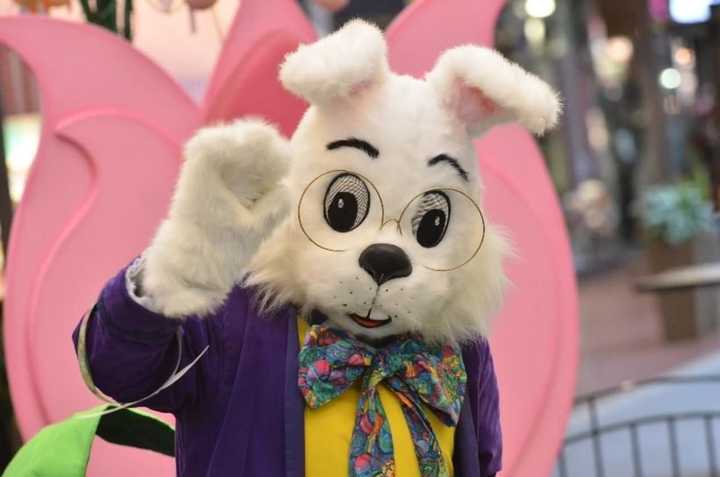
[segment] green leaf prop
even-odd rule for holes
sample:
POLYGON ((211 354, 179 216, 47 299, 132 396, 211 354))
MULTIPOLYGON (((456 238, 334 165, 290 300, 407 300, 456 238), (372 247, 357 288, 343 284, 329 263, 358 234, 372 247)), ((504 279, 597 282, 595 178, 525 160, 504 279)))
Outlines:
POLYGON ((76 414, 66 420, 49 426, 43 429, 20 449, 2 475, 2 477, 85 477, 94 438, 98 436, 109 442, 153 451, 169 456, 174 456, 174 429, 168 424, 148 413, 128 408, 113 411, 114 405, 103 405, 87 411, 76 414))

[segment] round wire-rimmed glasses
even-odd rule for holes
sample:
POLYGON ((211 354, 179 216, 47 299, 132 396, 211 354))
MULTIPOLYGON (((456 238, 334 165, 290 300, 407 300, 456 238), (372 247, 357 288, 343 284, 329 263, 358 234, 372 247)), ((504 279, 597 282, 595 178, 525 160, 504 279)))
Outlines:
POLYGON ((385 204, 378 189, 367 177, 352 171, 339 169, 325 172, 308 183, 300 197, 297 208, 297 216, 300 228, 309 241, 319 248, 331 252, 343 252, 372 242, 380 230, 390 223, 394 222, 406 248, 415 262, 430 270, 439 271, 451 271, 464 266, 474 258, 482 247, 485 238, 486 224, 482 211, 475 201, 465 192, 456 188, 436 188, 417 194, 409 200, 397 218, 385 218, 385 204), (351 203, 354 215, 341 217, 339 224, 336 213, 339 207, 349 207, 351 203))

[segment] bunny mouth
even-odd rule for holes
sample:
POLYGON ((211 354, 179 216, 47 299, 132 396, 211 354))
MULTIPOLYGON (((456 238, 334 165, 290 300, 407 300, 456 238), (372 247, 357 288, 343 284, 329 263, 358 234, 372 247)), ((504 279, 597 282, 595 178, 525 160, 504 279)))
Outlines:
POLYGON ((365 328, 377 328, 389 324, 392 320, 391 318, 387 318, 382 320, 372 319, 370 318, 372 309, 367 313, 367 316, 363 317, 357 314, 353 313, 346 315, 349 317, 357 324, 365 328))

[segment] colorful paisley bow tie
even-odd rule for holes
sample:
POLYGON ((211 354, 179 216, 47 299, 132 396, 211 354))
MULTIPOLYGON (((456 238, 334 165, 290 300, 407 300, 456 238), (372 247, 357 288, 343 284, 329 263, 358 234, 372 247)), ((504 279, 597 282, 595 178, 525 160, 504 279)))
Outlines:
POLYGON ((339 396, 357 381, 361 381, 361 394, 358 402, 349 460, 349 476, 354 477, 390 477, 396 475, 391 430, 377 390, 379 383, 384 383, 397 395, 413 440, 421 477, 449 476, 448 469, 443 459, 438 441, 425 413, 423 404, 435 413, 444 424, 453 426, 457 424, 461 410, 467 378, 460 350, 456 345, 431 345, 411 335, 401 336, 378 349, 360 341, 345 332, 328 328, 322 325, 312 325, 299 354, 299 388, 308 406, 316 409, 339 396))

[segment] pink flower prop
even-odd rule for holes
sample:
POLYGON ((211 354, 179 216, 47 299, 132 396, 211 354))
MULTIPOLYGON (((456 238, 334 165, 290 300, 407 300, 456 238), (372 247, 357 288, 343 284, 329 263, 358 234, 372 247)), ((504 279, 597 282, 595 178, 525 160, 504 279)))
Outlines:
MULTIPOLYGON (((179 166, 181 145, 201 125, 246 115, 264 116, 290 136, 306 106, 280 88, 276 68, 286 53, 316 36, 294 0, 242 0, 202 104, 195 104, 167 74, 127 43, 95 27, 32 16, 0 18, 0 42, 19 53, 36 75, 42 98, 43 129, 39 148, 13 228, 8 260, 5 317, 5 346, 12 395, 22 435, 27 439, 45 425, 97 403, 83 385, 69 338, 73 325, 94 301, 104 281, 145 247, 165 212, 179 166)), ((492 338, 501 389, 505 445, 504 476, 539 477, 550 473, 561 440, 572 400, 577 359, 576 292, 571 258, 560 209, 540 154, 531 136, 516 125, 497 128, 476 145, 487 189, 486 208, 490 219, 507 228, 519 256, 507 265, 513 284, 492 338)), ((505 0, 415 0, 388 29, 390 61, 396 71, 420 76, 429 69, 442 50, 463 43, 491 44, 496 18, 505 0)), ((99 441, 94 448, 89 475, 117 476, 136 475, 174 475, 172 460, 99 441)))

